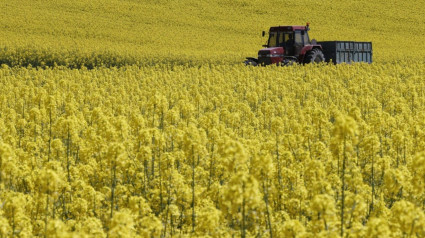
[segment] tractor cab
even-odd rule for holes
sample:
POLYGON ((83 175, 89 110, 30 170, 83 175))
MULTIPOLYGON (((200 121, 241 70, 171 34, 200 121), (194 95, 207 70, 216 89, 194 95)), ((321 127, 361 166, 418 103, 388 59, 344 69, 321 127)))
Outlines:
POLYGON ((308 35, 308 31, 305 27, 272 27, 269 33, 269 37, 266 45, 263 45, 268 48, 271 47, 283 47, 285 55, 290 56, 298 56, 303 46, 311 44, 308 35), (297 28, 302 28, 298 30, 297 28))
MULTIPOLYGON (((301 63, 305 63, 307 59, 305 56, 314 49, 321 52, 321 46, 316 44, 312 44, 308 35, 309 27, 309 23, 305 26, 281 26, 271 27, 269 30, 269 36, 267 42, 263 47, 265 47, 258 52, 258 59, 252 58, 247 58, 246 64, 257 65, 282 64, 284 65, 296 62, 301 63)), ((315 62, 319 62, 324 60, 324 57, 315 57, 315 62)), ((263 30, 263 36, 265 36, 265 32, 263 30)))

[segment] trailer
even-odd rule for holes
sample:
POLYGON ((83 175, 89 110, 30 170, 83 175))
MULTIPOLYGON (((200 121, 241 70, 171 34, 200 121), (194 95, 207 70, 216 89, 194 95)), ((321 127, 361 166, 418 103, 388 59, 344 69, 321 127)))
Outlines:
POLYGON ((317 43, 322 46, 322 49, 326 62, 331 62, 335 64, 345 63, 360 62, 372 63, 372 58, 373 54, 372 47, 372 42, 365 42, 343 41, 322 41, 317 43))

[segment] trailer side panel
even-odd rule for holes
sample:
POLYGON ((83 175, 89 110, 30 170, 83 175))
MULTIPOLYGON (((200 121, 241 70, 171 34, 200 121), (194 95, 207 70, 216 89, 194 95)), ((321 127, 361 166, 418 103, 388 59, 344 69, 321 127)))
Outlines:
POLYGON ((346 63, 350 64, 352 62, 363 62, 372 63, 372 57, 373 53, 372 48, 372 42, 364 42, 342 41, 324 41, 322 42, 318 42, 318 44, 322 45, 323 51, 325 58, 326 62, 331 62, 331 61, 335 64, 346 63))

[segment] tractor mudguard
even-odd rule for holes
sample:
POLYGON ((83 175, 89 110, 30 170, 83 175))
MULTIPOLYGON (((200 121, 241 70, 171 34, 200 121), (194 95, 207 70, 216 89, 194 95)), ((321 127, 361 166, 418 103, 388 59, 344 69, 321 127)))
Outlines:
POLYGON ((304 62, 304 60, 306 53, 316 48, 320 49, 322 52, 322 48, 321 45, 307 45, 303 47, 299 55, 299 62, 304 62))

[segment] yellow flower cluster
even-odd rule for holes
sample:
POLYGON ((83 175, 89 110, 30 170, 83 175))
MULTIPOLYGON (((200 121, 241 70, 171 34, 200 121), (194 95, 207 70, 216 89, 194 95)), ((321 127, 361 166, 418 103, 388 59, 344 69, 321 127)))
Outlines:
POLYGON ((397 64, 313 65, 286 67, 252 67, 217 65, 205 65, 200 67, 168 66, 83 69, 79 70, 58 67, 54 69, 12 68, 3 65, 0 71, 0 236, 93 237, 169 237, 173 236, 242 237, 346 237, 425 237, 424 191, 425 177, 424 153, 425 141, 425 62, 404 62, 397 64))

